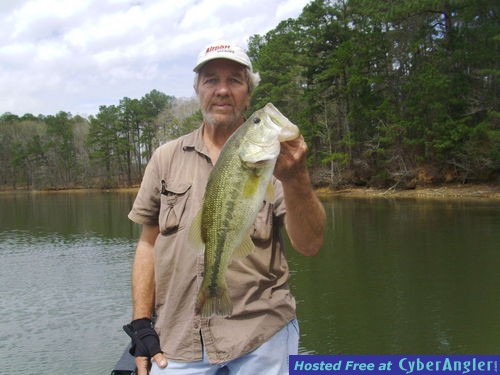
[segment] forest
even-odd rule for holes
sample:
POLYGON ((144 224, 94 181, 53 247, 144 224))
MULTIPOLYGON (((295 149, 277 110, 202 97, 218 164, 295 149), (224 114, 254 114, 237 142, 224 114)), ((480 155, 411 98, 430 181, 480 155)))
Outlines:
MULTIPOLYGON (((338 188, 349 185, 411 189, 424 184, 498 182, 500 167, 499 91, 497 84, 499 72, 499 2, 494 0, 392 0, 382 1, 360 0, 314 0, 308 4, 297 18, 285 20, 264 35, 254 35, 249 39, 248 52, 262 79, 254 94, 250 113, 271 101, 291 120, 299 126, 309 146, 309 164, 315 185, 338 188)), ((196 99, 179 99, 157 90, 153 90, 139 99, 123 98, 116 105, 100 106, 97 114, 86 118, 63 112, 48 116, 28 114, 22 116, 6 113, 0 116, 0 189, 53 189, 83 187, 111 188, 136 185, 140 183, 145 166, 155 148, 165 142, 188 132, 202 123, 196 99)))

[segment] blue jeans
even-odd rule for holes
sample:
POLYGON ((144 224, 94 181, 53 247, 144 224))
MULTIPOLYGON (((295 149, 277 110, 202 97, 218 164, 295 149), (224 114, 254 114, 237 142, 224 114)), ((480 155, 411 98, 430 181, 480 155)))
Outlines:
POLYGON ((254 375, 258 374, 275 375, 288 375, 288 355, 298 354, 299 328, 297 320, 295 318, 279 331, 266 342, 253 351, 233 360, 224 363, 216 364, 210 364, 205 354, 202 361, 188 362, 179 362, 168 360, 168 366, 161 370, 154 362, 151 370, 150 375, 254 375))

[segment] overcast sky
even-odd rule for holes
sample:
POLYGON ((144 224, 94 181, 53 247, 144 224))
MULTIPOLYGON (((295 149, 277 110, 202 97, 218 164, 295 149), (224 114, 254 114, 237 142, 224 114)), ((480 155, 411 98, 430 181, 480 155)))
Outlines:
POLYGON ((99 105, 117 104, 122 97, 139 98, 153 89, 178 97, 190 97, 194 95, 192 84, 194 75, 192 69, 199 51, 207 44, 215 40, 224 39, 237 43, 246 49, 249 37, 255 34, 264 34, 277 26, 280 21, 298 16, 309 1, 303 0, 0 0, 0 113, 9 112, 19 115, 26 113, 50 115, 62 110, 85 116, 97 113, 99 105))

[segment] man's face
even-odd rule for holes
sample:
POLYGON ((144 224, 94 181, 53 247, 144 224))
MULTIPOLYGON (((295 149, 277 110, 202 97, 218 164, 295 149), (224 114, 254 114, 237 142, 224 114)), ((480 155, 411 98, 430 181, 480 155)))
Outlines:
POLYGON ((229 129, 233 130, 244 122, 244 112, 249 105, 250 99, 249 90, 245 68, 244 66, 230 60, 222 59, 218 59, 207 62, 200 70, 196 89, 205 123, 212 125, 223 126, 229 129))

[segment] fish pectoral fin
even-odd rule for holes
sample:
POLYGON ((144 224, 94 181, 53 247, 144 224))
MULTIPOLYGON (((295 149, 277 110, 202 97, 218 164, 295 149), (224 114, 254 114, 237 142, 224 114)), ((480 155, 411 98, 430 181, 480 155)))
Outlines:
POLYGON ((274 203, 275 201, 275 192, 274 187, 271 182, 270 182, 267 187, 265 197, 268 202, 270 202, 274 203))
POLYGON ((202 210, 200 209, 193 221, 189 230, 188 239, 191 246, 197 251, 203 253, 205 249, 205 244, 202 237, 202 227, 201 222, 202 214, 202 210))
POLYGON ((232 255, 232 259, 236 259, 243 258, 247 256, 253 252, 255 248, 255 246, 250 236, 248 234, 243 240, 240 246, 234 251, 232 255))

